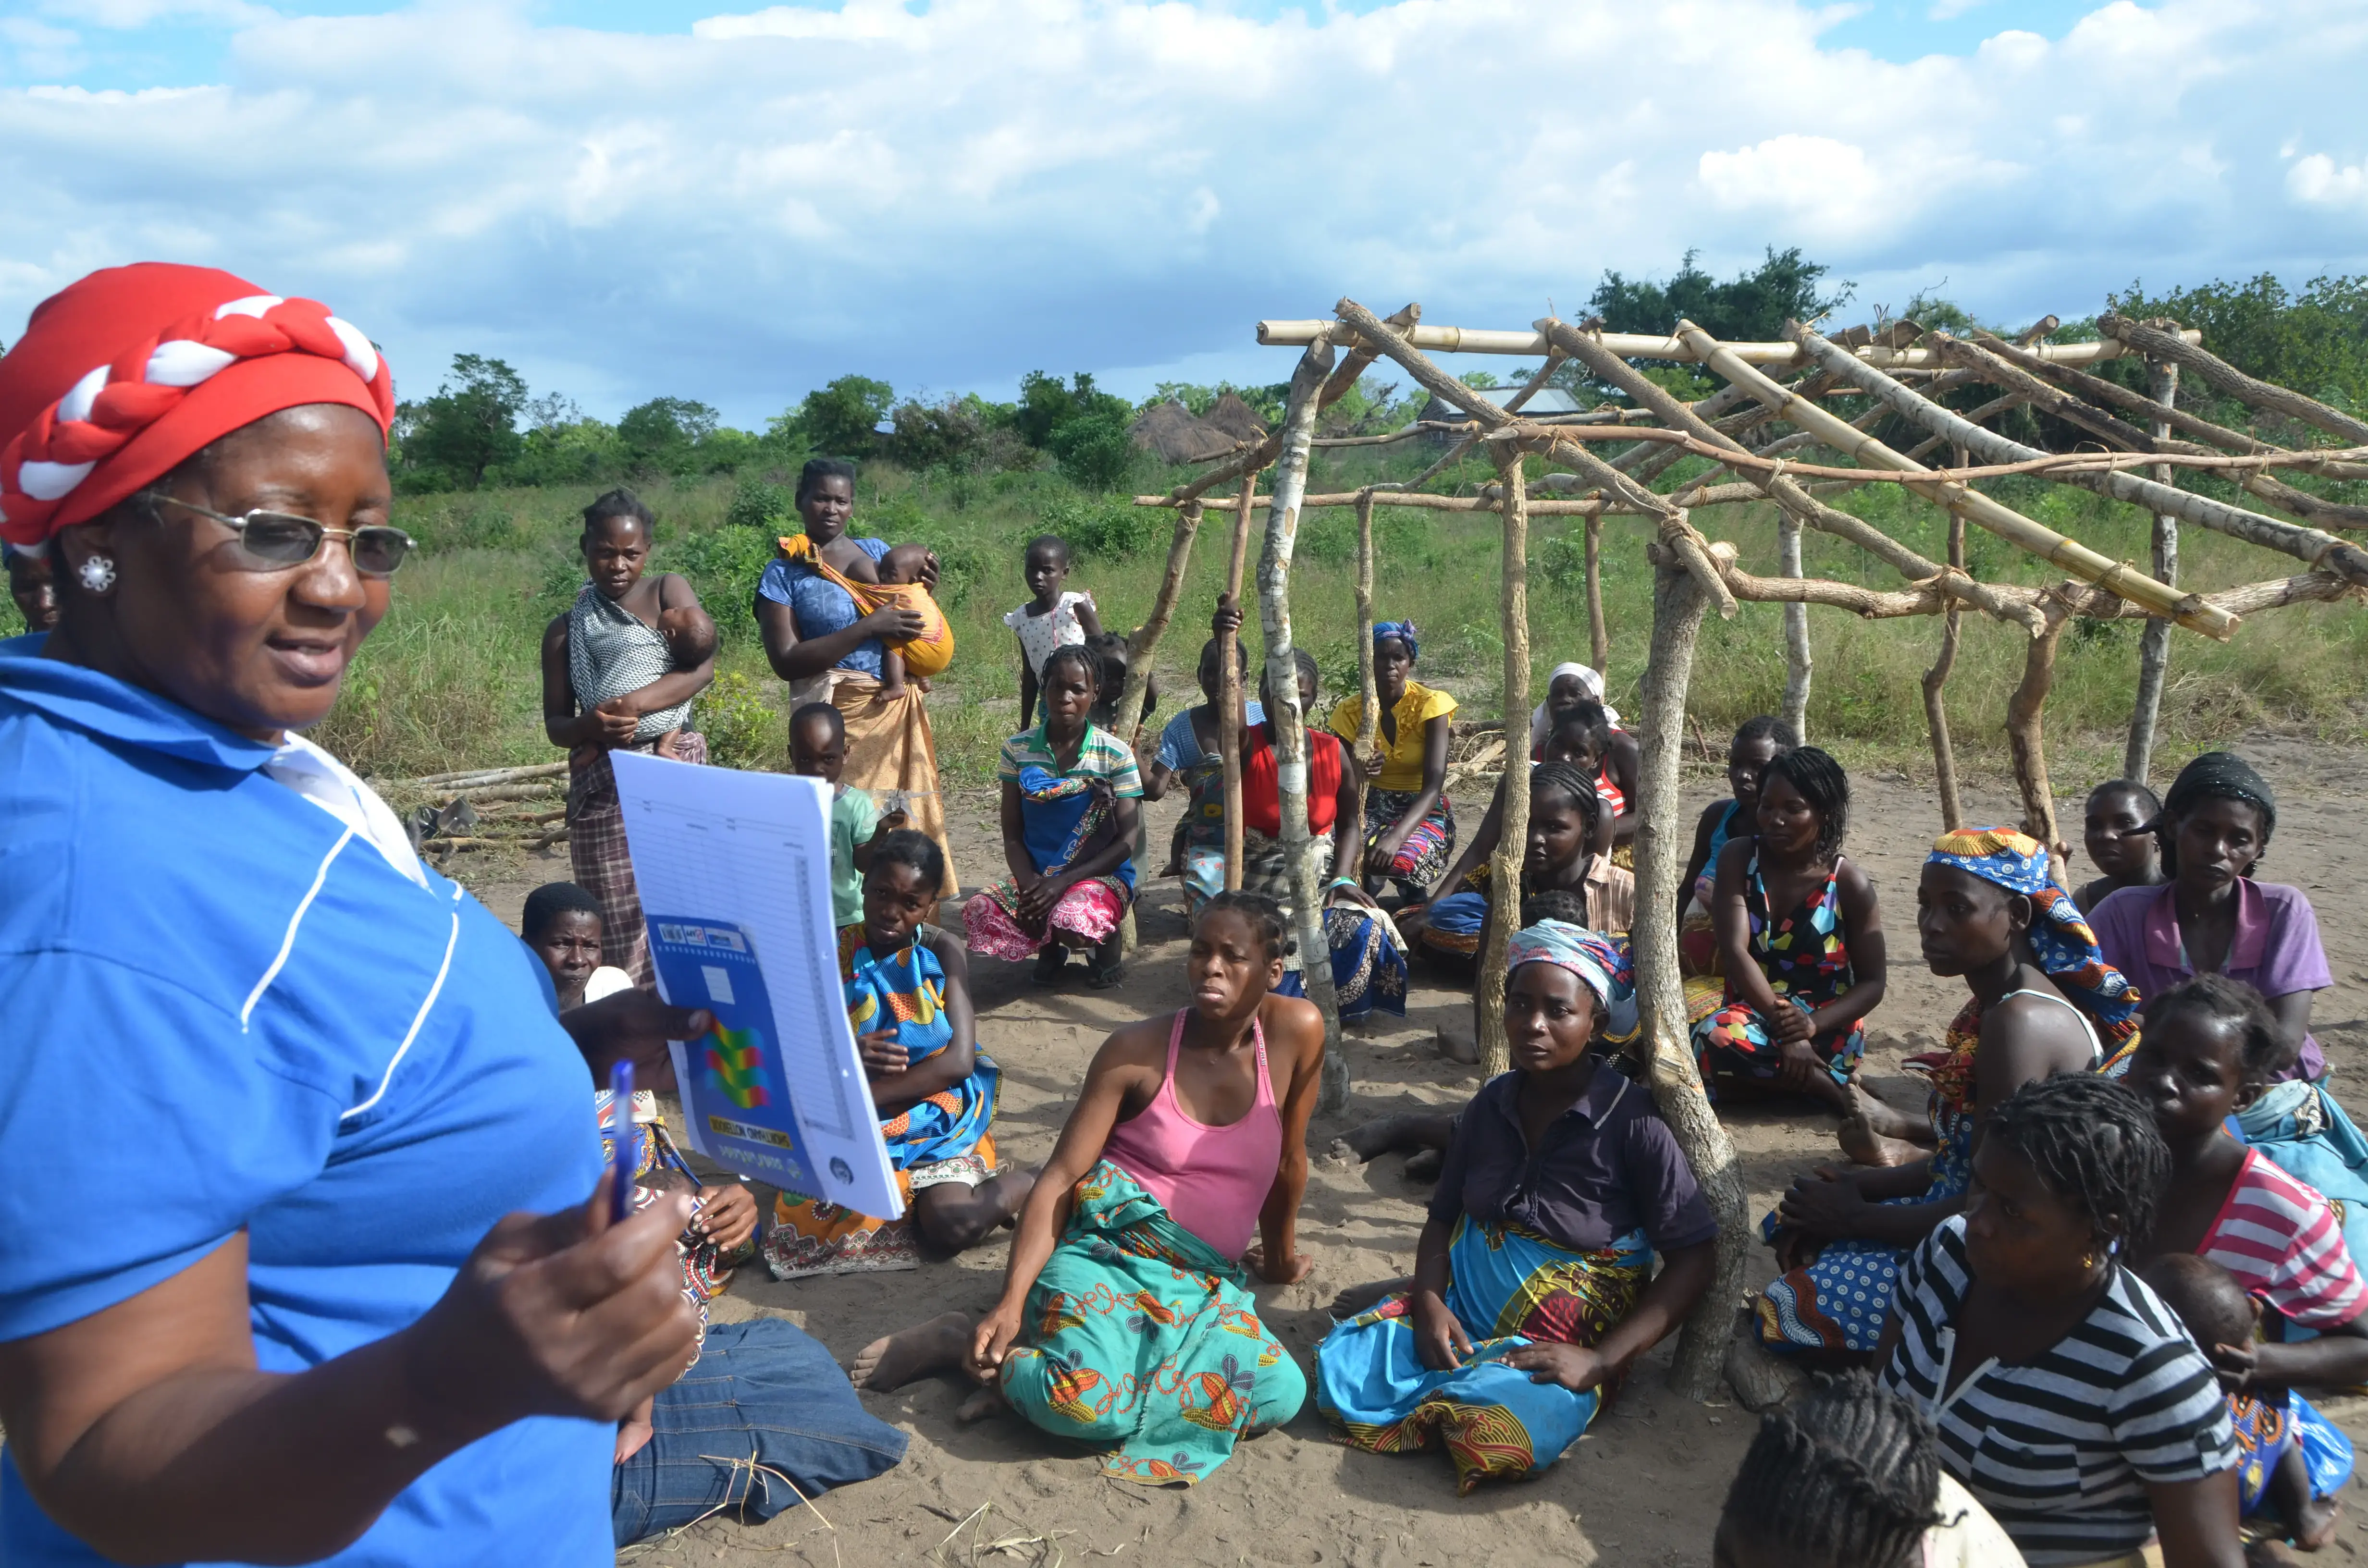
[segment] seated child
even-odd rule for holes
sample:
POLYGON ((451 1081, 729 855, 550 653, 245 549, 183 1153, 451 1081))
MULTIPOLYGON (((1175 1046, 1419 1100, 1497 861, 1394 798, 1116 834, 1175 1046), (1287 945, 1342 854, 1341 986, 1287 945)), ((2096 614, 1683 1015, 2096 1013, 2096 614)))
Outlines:
POLYGON ((548 969, 557 991, 559 1010, 564 1012, 632 986, 632 979, 622 969, 601 964, 605 923, 598 903, 591 893, 575 882, 555 882, 538 887, 527 896, 521 915, 520 936, 548 969))
POLYGON ((2085 804, 2084 847, 2101 875, 2076 890, 2073 901, 2082 912, 2091 912, 2110 894, 2125 887, 2153 887, 2166 880, 2160 867, 2157 840, 2149 828, 2162 810, 2159 800, 2149 788, 2124 778, 2100 783, 2089 794, 2085 804))
POLYGON ((841 781, 846 748, 844 720, 835 706, 825 701, 801 706, 791 717, 791 773, 824 779, 833 790, 830 810, 831 874, 834 926, 841 929, 861 919, 863 909, 863 878, 871 864, 872 842, 882 834, 909 826, 909 814, 902 809, 881 814, 867 790, 849 788, 841 781))
POLYGON ((1441 1441, 1466 1494, 1486 1479, 1534 1476, 1577 1440, 1634 1360, 1681 1323, 1712 1283, 1717 1225, 1684 1157, 1645 1089, 1601 1062, 1593 1042, 1635 1028, 1634 992, 1624 954, 1599 934, 1550 921, 1517 933, 1509 953, 1505 1021, 1516 1069, 1485 1085, 1463 1113, 1418 1242, 1413 1288, 1335 1327, 1317 1348, 1317 1403, 1351 1447, 1380 1454, 1411 1451, 1441 1441))
MULTIPOLYGON (((2303 1430, 2311 1426, 2332 1430, 2299 1393, 2290 1391, 2235 1392, 2227 1396, 2241 1458, 2237 1471, 2241 1515, 2275 1518, 2279 1535, 2312 1551, 2332 1540, 2339 1506, 2332 1496, 2317 1496, 2303 1430)), ((2249 1347, 2255 1341, 2262 1314, 2261 1305, 2225 1267, 2194 1254, 2166 1254, 2140 1266, 2138 1274, 2178 1317, 2208 1358, 2217 1346, 2249 1347)))
MULTIPOLYGON (((1088 713, 1089 722, 1115 732, 1118 706, 1133 658, 1125 638, 1113 631, 1097 631, 1087 636, 1086 645, 1101 662, 1101 685, 1098 701, 1088 713)), ((1159 702, 1156 673, 1146 676, 1142 710, 1137 718, 1138 726, 1150 722, 1159 702)))
POLYGON ((1018 1213, 1033 1183, 1024 1169, 999 1175, 992 1131, 1000 1070, 977 1046, 962 944, 929 923, 944 874, 943 851, 925 835, 904 828, 871 840, 860 918, 837 933, 845 1005, 860 1050, 892 1167, 906 1201, 906 1215, 896 1221, 863 1215, 830 1202, 785 1191, 777 1196, 764 1252, 775 1278, 916 1268, 921 1241, 948 1255, 976 1245, 1018 1213))
POLYGON ((1729 1490, 1713 1544, 1713 1568, 2023 1568, 2024 1557, 1988 1512, 1942 1468, 1938 1433, 1911 1402, 1859 1373, 1821 1381, 1793 1401, 1766 1414, 1729 1490))
POLYGON ((905 696, 907 675, 925 678, 943 673, 953 656, 954 640, 949 624, 926 585, 926 571, 930 553, 926 545, 908 544, 893 547, 876 562, 877 580, 866 581, 848 576, 822 558, 806 535, 781 536, 778 541, 783 559, 809 565, 850 596, 860 613, 868 614, 893 603, 918 613, 924 620, 922 632, 908 642, 882 645, 882 696, 893 699, 905 696))

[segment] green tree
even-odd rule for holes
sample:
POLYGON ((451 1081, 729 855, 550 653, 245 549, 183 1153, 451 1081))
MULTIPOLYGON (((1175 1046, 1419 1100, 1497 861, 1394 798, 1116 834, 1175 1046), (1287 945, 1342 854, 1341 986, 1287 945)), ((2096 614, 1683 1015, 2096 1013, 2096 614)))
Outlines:
POLYGON ((1063 474, 1081 489, 1103 493, 1118 488, 1132 471, 1136 455, 1127 414, 1105 410, 1069 418, 1053 430, 1047 442, 1063 474))
POLYGON ((1019 402, 1012 415, 1012 426, 1029 446, 1049 450, 1053 434, 1068 422, 1089 415, 1109 415, 1124 421, 1133 411, 1124 400, 1098 391, 1091 372, 1075 372, 1065 387, 1058 378, 1039 370, 1027 373, 1021 380, 1019 402))
POLYGON ((2205 347, 2248 374, 2338 404, 2368 408, 2368 276, 2319 276, 2294 295, 2274 276, 2263 274, 2243 283, 2217 281, 2151 298, 2138 282, 2108 301, 2118 313, 2139 320, 2166 316, 2203 331, 2205 347))
MULTIPOLYGON (((822 455, 847 458, 869 456, 878 446, 877 427, 888 412, 894 395, 889 382, 848 374, 805 394, 795 420, 809 449, 822 455)), ((776 420, 773 431, 780 433, 784 421, 776 420)))
POLYGON ((1689 319, 1721 341, 1768 341, 1779 338, 1786 319, 1810 322, 1842 305, 1854 294, 1855 285, 1845 281, 1829 296, 1817 291, 1830 268, 1805 259, 1797 246, 1780 252, 1770 246, 1761 264, 1722 284, 1695 264, 1699 251, 1688 250, 1678 270, 1665 284, 1632 278, 1608 269, 1588 304, 1609 331, 1661 335, 1670 332, 1679 319, 1689 319))
POLYGON ((513 460, 523 451, 524 440, 516 425, 528 402, 526 384, 514 369, 499 359, 462 353, 454 357, 450 376, 433 397, 398 409, 401 462, 407 483, 417 488, 478 488, 489 469, 513 460))
POLYGON ((695 401, 673 397, 658 397, 630 409, 618 423, 617 431, 630 471, 636 475, 686 476, 699 470, 699 446, 716 432, 719 415, 712 406, 695 401))

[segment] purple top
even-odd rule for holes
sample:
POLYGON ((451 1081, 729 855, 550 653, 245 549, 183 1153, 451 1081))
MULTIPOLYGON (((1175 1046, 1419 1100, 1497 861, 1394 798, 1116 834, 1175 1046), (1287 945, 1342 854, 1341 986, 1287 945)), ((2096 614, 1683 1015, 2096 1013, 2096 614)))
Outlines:
POLYGON ((1498 1074, 1478 1092, 1459 1119, 1430 1206, 1430 1217, 1450 1223, 1467 1211, 1475 1220, 1517 1224, 1559 1247, 1576 1251, 1600 1250, 1641 1226, 1656 1249, 1664 1253, 1713 1239, 1717 1225, 1676 1140, 1655 1108, 1650 1093, 1608 1065, 1599 1065, 1586 1092, 1546 1129, 1542 1146, 1533 1155, 1523 1136, 1516 1102, 1521 1074, 1498 1074))
MULTIPOLYGON (((2238 880, 2237 918, 2224 975, 2251 984, 2267 998, 2328 988, 2334 982, 2318 936, 2314 911, 2305 895, 2294 887, 2238 880)), ((2174 903, 2175 882, 2124 888, 2107 896, 2089 915, 2089 923, 2105 959, 2149 999, 2196 973, 2183 948, 2174 903)), ((2280 1076, 2317 1080, 2327 1072, 2324 1055, 2315 1037, 2306 1035, 2294 1065, 2280 1076)))

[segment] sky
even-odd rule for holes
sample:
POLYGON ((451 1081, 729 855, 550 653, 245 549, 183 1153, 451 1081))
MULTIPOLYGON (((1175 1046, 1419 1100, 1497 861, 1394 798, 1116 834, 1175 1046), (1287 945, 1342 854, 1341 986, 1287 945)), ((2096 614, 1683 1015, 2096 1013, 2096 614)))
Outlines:
POLYGON ((748 428, 850 370, 913 393, 1009 396, 1027 369, 1083 370, 1132 397, 1165 380, 1282 381, 1293 354, 1255 345, 1256 320, 1323 316, 1345 295, 1384 312, 1418 299, 1429 323, 1514 328, 1550 311, 1577 320, 1605 270, 1665 277, 1690 248, 1722 277, 1793 244, 1857 286, 1849 320, 1936 291, 2001 324, 2094 312, 2111 290, 2368 270, 2368 121, 2351 110, 2368 65, 2368 0, 1880 0, 1817 5, 1791 0, 855 0, 719 12, 717 0, 0 0, 0 341, 13 341, 37 301, 95 267, 156 258, 226 267, 271 291, 322 299, 384 347, 405 397, 433 392, 455 352, 491 354, 605 418, 655 395, 697 397, 748 428))

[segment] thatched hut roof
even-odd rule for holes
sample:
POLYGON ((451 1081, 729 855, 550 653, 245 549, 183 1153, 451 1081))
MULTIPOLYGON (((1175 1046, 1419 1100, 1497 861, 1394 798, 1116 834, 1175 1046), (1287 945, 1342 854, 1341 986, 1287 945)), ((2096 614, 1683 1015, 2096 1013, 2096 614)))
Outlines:
POLYGON ((1224 433, 1229 439, 1261 441, 1269 434, 1269 428, 1250 407, 1235 393, 1228 392, 1217 400, 1203 417, 1201 422, 1224 433))
POLYGON ((1134 444, 1170 463, 1200 462, 1232 451, 1235 439, 1190 415, 1181 403, 1169 400, 1153 405, 1137 417, 1131 429, 1134 444))

